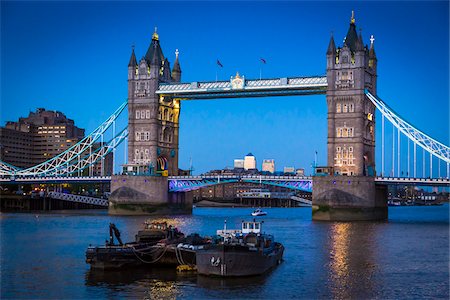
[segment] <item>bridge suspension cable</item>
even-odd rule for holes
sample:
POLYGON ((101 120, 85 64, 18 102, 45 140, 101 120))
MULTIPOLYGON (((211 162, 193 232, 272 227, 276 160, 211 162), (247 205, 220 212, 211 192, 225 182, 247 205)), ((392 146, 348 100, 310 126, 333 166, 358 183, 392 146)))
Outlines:
POLYGON ((37 176, 50 174, 54 174, 64 166, 68 166, 70 162, 76 159, 86 151, 90 151, 91 147, 100 136, 103 140, 103 135, 110 126, 114 124, 116 120, 125 108, 128 102, 126 101, 119 106, 119 108, 91 133, 76 144, 66 150, 58 155, 44 162, 32 167, 24 169, 20 169, 10 165, 8 170, 8 164, 1 162, 0 164, 1 168, 0 171, 0 175, 31 176, 37 176))
MULTIPOLYGON (((397 177, 400 173, 400 132, 402 133, 410 140, 414 143, 414 168, 413 166, 414 177, 416 177, 416 145, 419 145, 423 149, 422 162, 423 164, 422 171, 425 178, 425 151, 430 154, 430 177, 432 177, 432 157, 434 156, 443 161, 447 164, 447 176, 449 176, 450 152, 450 147, 447 146, 432 138, 415 127, 403 119, 396 113, 383 101, 366 90, 366 95, 381 113, 382 115, 382 134, 384 135, 384 118, 388 119, 393 125, 393 133, 392 166, 391 176, 394 176, 395 156, 395 128, 397 128, 397 165, 398 163, 397 177)), ((409 173, 409 140, 408 142, 408 175, 409 173)), ((382 165, 384 168, 384 145, 382 145, 383 159, 382 165)), ((440 166, 438 163, 438 170, 440 174, 440 166)), ((384 142, 384 136, 382 138, 382 142, 384 142)))

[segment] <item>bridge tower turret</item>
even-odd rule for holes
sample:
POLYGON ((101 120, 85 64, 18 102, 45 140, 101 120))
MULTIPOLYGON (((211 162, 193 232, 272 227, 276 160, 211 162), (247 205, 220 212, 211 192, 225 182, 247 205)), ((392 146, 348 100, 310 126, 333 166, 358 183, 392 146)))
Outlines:
POLYGON ((313 220, 347 221, 356 220, 378 220, 387 218, 387 191, 385 186, 375 186, 375 107, 365 94, 365 88, 376 96, 377 63, 372 36, 370 49, 364 45, 361 33, 357 35, 355 19, 352 11, 349 29, 341 47, 337 48, 332 36, 327 50, 327 92, 326 96, 328 109, 328 138, 327 143, 328 151, 327 164, 333 172, 327 176, 313 176, 312 210, 313 220))
POLYGON ((327 77, 328 85, 327 94, 328 116, 328 165, 333 167, 334 174, 352 176, 375 176, 375 107, 365 95, 365 89, 368 89, 371 93, 376 94, 376 58, 371 58, 370 54, 375 50, 368 50, 367 46, 363 46, 362 34, 357 34, 354 16, 352 15, 349 28, 342 47, 336 48, 332 37, 327 52, 327 77))
POLYGON ((179 67, 178 56, 174 67, 175 72, 171 72, 169 59, 165 58, 160 45, 159 36, 155 29, 148 49, 144 57, 137 64, 133 47, 128 70, 129 137, 128 142, 128 163, 124 166, 125 172, 134 174, 163 175, 178 175, 178 127, 179 101, 168 98, 163 98, 156 94, 160 84, 173 82, 175 77, 179 80, 181 76, 181 69, 178 73, 179 67))
POLYGON ((181 195, 168 195, 168 183, 167 176, 178 175, 178 140, 180 104, 180 100, 161 96, 157 94, 160 84, 175 82, 179 82, 181 78, 181 70, 178 59, 178 51, 176 51, 176 58, 173 71, 171 71, 170 62, 164 55, 160 45, 159 36, 155 28, 149 47, 145 55, 138 64, 133 47, 128 67, 128 161, 123 167, 124 175, 113 176, 111 182, 111 192, 109 210, 110 214, 150 214, 155 212, 166 214, 191 212, 192 206, 192 201, 177 198, 181 195), (177 203, 174 207, 170 202, 177 203))

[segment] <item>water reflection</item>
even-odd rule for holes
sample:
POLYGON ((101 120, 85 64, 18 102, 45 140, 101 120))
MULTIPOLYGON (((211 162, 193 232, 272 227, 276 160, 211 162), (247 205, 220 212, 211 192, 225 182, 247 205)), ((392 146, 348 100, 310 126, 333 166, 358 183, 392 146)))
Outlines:
POLYGON ((370 298, 376 296, 376 282, 374 282, 377 263, 374 253, 377 247, 376 242, 376 223, 362 223, 335 223, 330 226, 329 237, 330 260, 329 265, 329 278, 330 288, 333 298, 343 299, 352 298, 370 298))
POLYGON ((135 269, 111 270, 106 271, 91 269, 86 272, 85 281, 86 286, 102 287, 106 287, 113 292, 118 291, 127 291, 131 297, 135 297, 149 299, 176 299, 180 292, 177 282, 180 279, 184 285, 193 285, 195 282, 195 277, 191 276, 178 277, 175 270, 166 268, 133 268, 135 269))

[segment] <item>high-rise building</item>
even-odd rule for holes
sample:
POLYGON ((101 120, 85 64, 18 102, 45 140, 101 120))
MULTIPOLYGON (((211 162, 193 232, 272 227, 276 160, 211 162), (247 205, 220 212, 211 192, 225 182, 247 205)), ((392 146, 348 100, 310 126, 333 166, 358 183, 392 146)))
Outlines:
POLYGON ((285 165, 284 169, 284 173, 287 174, 295 174, 295 168, 293 167, 286 167, 285 165))
POLYGON ((234 162, 234 168, 237 169, 243 169, 244 167, 244 159, 235 159, 234 162))
MULTIPOLYGON (((58 155, 84 138, 85 130, 75 126, 74 121, 66 117, 62 112, 56 111, 50 111, 43 108, 39 108, 34 112, 30 112, 28 117, 22 117, 16 122, 8 121, 5 127, 0 127, 0 160, 20 168, 27 168, 36 165, 52 158, 58 155)), ((112 154, 109 154, 86 171, 91 175, 112 175, 112 154), (104 161, 104 167, 101 166, 104 161)), ((91 149, 97 149, 101 144, 95 143, 91 149)))
POLYGON ((273 174, 275 171, 275 164, 274 159, 264 159, 262 165, 262 171, 264 172, 268 172, 273 174))
POLYGON ((56 111, 48 111, 43 108, 39 108, 34 112, 30 112, 28 117, 22 117, 16 122, 8 121, 5 127, 0 129, 0 160, 22 168, 27 168, 47 160, 59 154, 71 146, 75 144, 84 137, 84 129, 81 129, 74 125, 74 121, 66 117, 63 113, 56 111))
POLYGON ((256 161, 255 157, 251 152, 244 157, 244 169, 247 170, 251 170, 256 169, 256 161))
POLYGON ((296 168, 296 175, 299 176, 305 176, 305 172, 303 171, 306 171, 302 168, 298 168, 297 170, 296 168))

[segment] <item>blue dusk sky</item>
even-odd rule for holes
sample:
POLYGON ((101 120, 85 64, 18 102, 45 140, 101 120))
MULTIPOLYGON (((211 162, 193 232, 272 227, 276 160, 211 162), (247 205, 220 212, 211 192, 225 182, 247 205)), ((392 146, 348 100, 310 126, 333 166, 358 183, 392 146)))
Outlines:
MULTIPOLYGON (((261 73, 265 78, 316 75, 326 75, 326 51, 332 31, 337 45, 341 46, 349 26, 351 11, 355 11, 357 30, 361 28, 365 45, 370 43, 370 35, 374 35, 378 66, 378 95, 400 115, 430 136, 448 145, 449 141, 449 1, 355 2, 166 2, 43 2, 1 1, 1 125, 10 120, 14 121, 39 107, 63 112, 88 133, 110 115, 127 98, 127 66, 134 43, 138 60, 146 53, 156 25, 164 54, 173 65, 175 49, 179 49, 183 82, 214 81, 218 71, 219 80, 229 80, 237 71, 248 79, 259 78, 261 57, 267 61, 261 73), (217 58, 224 66, 219 69, 216 64, 217 58)), ((196 174, 209 170, 233 165, 233 160, 252 152, 256 157, 259 169, 263 159, 275 159, 276 169, 281 170, 285 166, 304 167, 309 174, 316 149, 319 164, 326 165, 327 112, 325 95, 245 99, 182 101, 180 124, 180 168, 188 168, 191 157, 196 174)), ((381 116, 377 115, 377 171, 381 172, 381 116)), ((392 126, 386 125, 386 152, 392 153, 392 126)), ((406 171, 406 139, 402 139, 402 170, 406 171)), ((386 171, 390 170, 390 154, 386 160, 386 171)), ((437 173, 437 159, 432 169, 437 173)), ((420 166, 423 151, 419 151, 420 166)))

